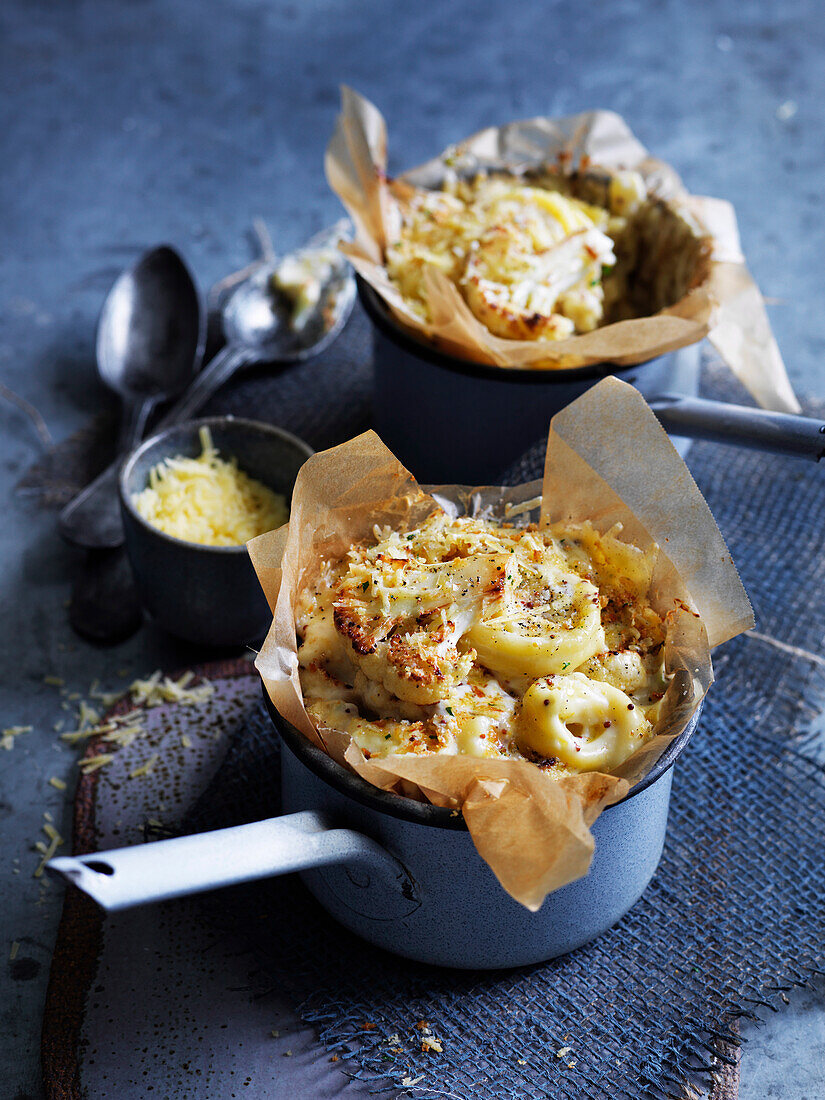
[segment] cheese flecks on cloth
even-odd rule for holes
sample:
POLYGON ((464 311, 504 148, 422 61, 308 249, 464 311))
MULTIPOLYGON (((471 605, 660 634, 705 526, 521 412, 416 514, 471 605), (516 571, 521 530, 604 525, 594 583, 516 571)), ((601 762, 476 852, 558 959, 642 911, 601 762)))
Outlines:
POLYGON ((325 563, 314 586, 303 593, 297 609, 300 679, 308 713, 316 724, 348 733, 366 757, 435 753, 528 759, 554 775, 615 768, 650 737, 667 684, 663 660, 665 627, 646 599, 656 557, 619 540, 617 529, 600 536, 590 524, 518 527, 470 517, 452 518, 439 509, 412 532, 376 528, 372 543, 353 546, 343 561, 325 563))

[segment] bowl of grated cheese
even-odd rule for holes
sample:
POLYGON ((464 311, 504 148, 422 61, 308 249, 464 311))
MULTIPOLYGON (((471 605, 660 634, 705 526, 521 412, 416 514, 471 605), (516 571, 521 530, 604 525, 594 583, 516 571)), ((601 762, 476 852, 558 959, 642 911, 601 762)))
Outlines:
POLYGON ((144 608, 161 627, 186 641, 215 646, 240 645, 263 638, 272 616, 248 556, 247 541, 283 525, 289 519, 289 503, 297 471, 313 451, 304 441, 279 428, 253 420, 224 416, 189 422, 169 428, 146 440, 126 459, 120 474, 119 493, 128 553, 144 608))

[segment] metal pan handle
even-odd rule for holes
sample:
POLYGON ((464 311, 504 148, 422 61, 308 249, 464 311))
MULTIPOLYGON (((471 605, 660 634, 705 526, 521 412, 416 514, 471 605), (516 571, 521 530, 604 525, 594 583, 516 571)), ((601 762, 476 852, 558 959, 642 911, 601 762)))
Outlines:
POLYGON ((310 810, 246 825, 76 857, 55 857, 46 866, 48 873, 82 889, 108 912, 301 870, 335 864, 359 865, 373 873, 386 887, 410 897, 416 892, 405 868, 379 844, 355 830, 333 828, 323 815, 310 810))
POLYGON ((805 457, 818 461, 825 456, 825 420, 673 394, 647 396, 647 401, 662 425, 670 434, 733 444, 754 449, 772 451, 805 457))

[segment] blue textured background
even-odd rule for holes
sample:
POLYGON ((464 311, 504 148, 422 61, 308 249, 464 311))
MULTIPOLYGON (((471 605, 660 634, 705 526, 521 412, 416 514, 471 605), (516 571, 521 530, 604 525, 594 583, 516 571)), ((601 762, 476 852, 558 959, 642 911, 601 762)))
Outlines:
MULTIPOLYGON (((369 0, 262 3, 257 0, 133 0, 129 3, 5 0, 0 18, 0 378, 39 408, 57 440, 81 427, 112 400, 94 378, 93 337, 97 311, 114 275, 143 248, 166 239, 183 249, 204 287, 249 259, 245 235, 254 215, 266 219, 279 249, 296 244, 339 214, 321 171, 321 156, 334 119, 339 82, 348 82, 378 102, 390 123, 392 168, 404 168, 479 127, 521 116, 610 107, 624 114, 644 143, 679 169, 691 190, 730 199, 737 207, 746 256, 771 306, 771 320, 798 390, 825 393, 825 260, 822 202, 825 82, 825 14, 817 2, 722 4, 623 0, 590 4, 461 2, 425 5, 369 0)), ((35 725, 0 762, 0 960, 12 939, 21 940, 20 967, 0 961, 0 1093, 11 1098, 39 1095, 36 1040, 59 898, 53 888, 38 906, 39 887, 30 876, 44 808, 61 817, 64 798, 46 783, 50 775, 70 776, 73 755, 56 744, 52 724, 62 713, 44 674, 61 674, 72 689, 85 690, 94 676, 115 687, 123 667, 135 673, 189 658, 150 629, 114 651, 96 651, 73 639, 64 621, 72 559, 55 534, 53 516, 13 489, 40 449, 28 421, 0 400, 0 725, 35 725)), ((823 997, 806 993, 767 1028, 752 1035, 743 1066, 742 1100, 822 1095, 821 1066, 809 1053, 825 1040, 823 997)))

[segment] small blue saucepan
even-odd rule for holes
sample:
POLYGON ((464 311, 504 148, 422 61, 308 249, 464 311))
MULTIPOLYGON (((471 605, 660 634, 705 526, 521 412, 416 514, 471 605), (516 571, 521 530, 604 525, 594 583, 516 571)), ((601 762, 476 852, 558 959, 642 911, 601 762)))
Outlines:
POLYGON ((622 367, 608 363, 568 369, 548 370, 500 367, 476 363, 447 354, 409 334, 397 323, 373 288, 359 278, 358 287, 361 302, 374 328, 374 420, 379 436, 422 483, 498 484, 499 475, 519 459, 531 443, 547 435, 551 418, 604 377, 613 374, 640 390, 684 457, 692 438, 709 439, 762 450, 772 450, 820 460, 825 454, 825 421, 698 398, 700 356, 697 344, 637 365, 622 367))
POLYGON ((620 802, 608 807, 592 826, 597 848, 588 875, 550 894, 538 912, 532 913, 507 895, 477 852, 460 814, 378 789, 342 767, 281 718, 265 695, 271 718, 282 739, 282 802, 285 816, 222 830, 84 856, 52 859, 46 869, 85 891, 108 911, 300 870, 307 888, 336 920, 371 943, 405 957, 438 965, 472 969, 503 968, 540 962, 570 952, 614 925, 642 895, 659 863, 665 837, 673 767, 696 727, 698 711, 642 781, 620 802))

